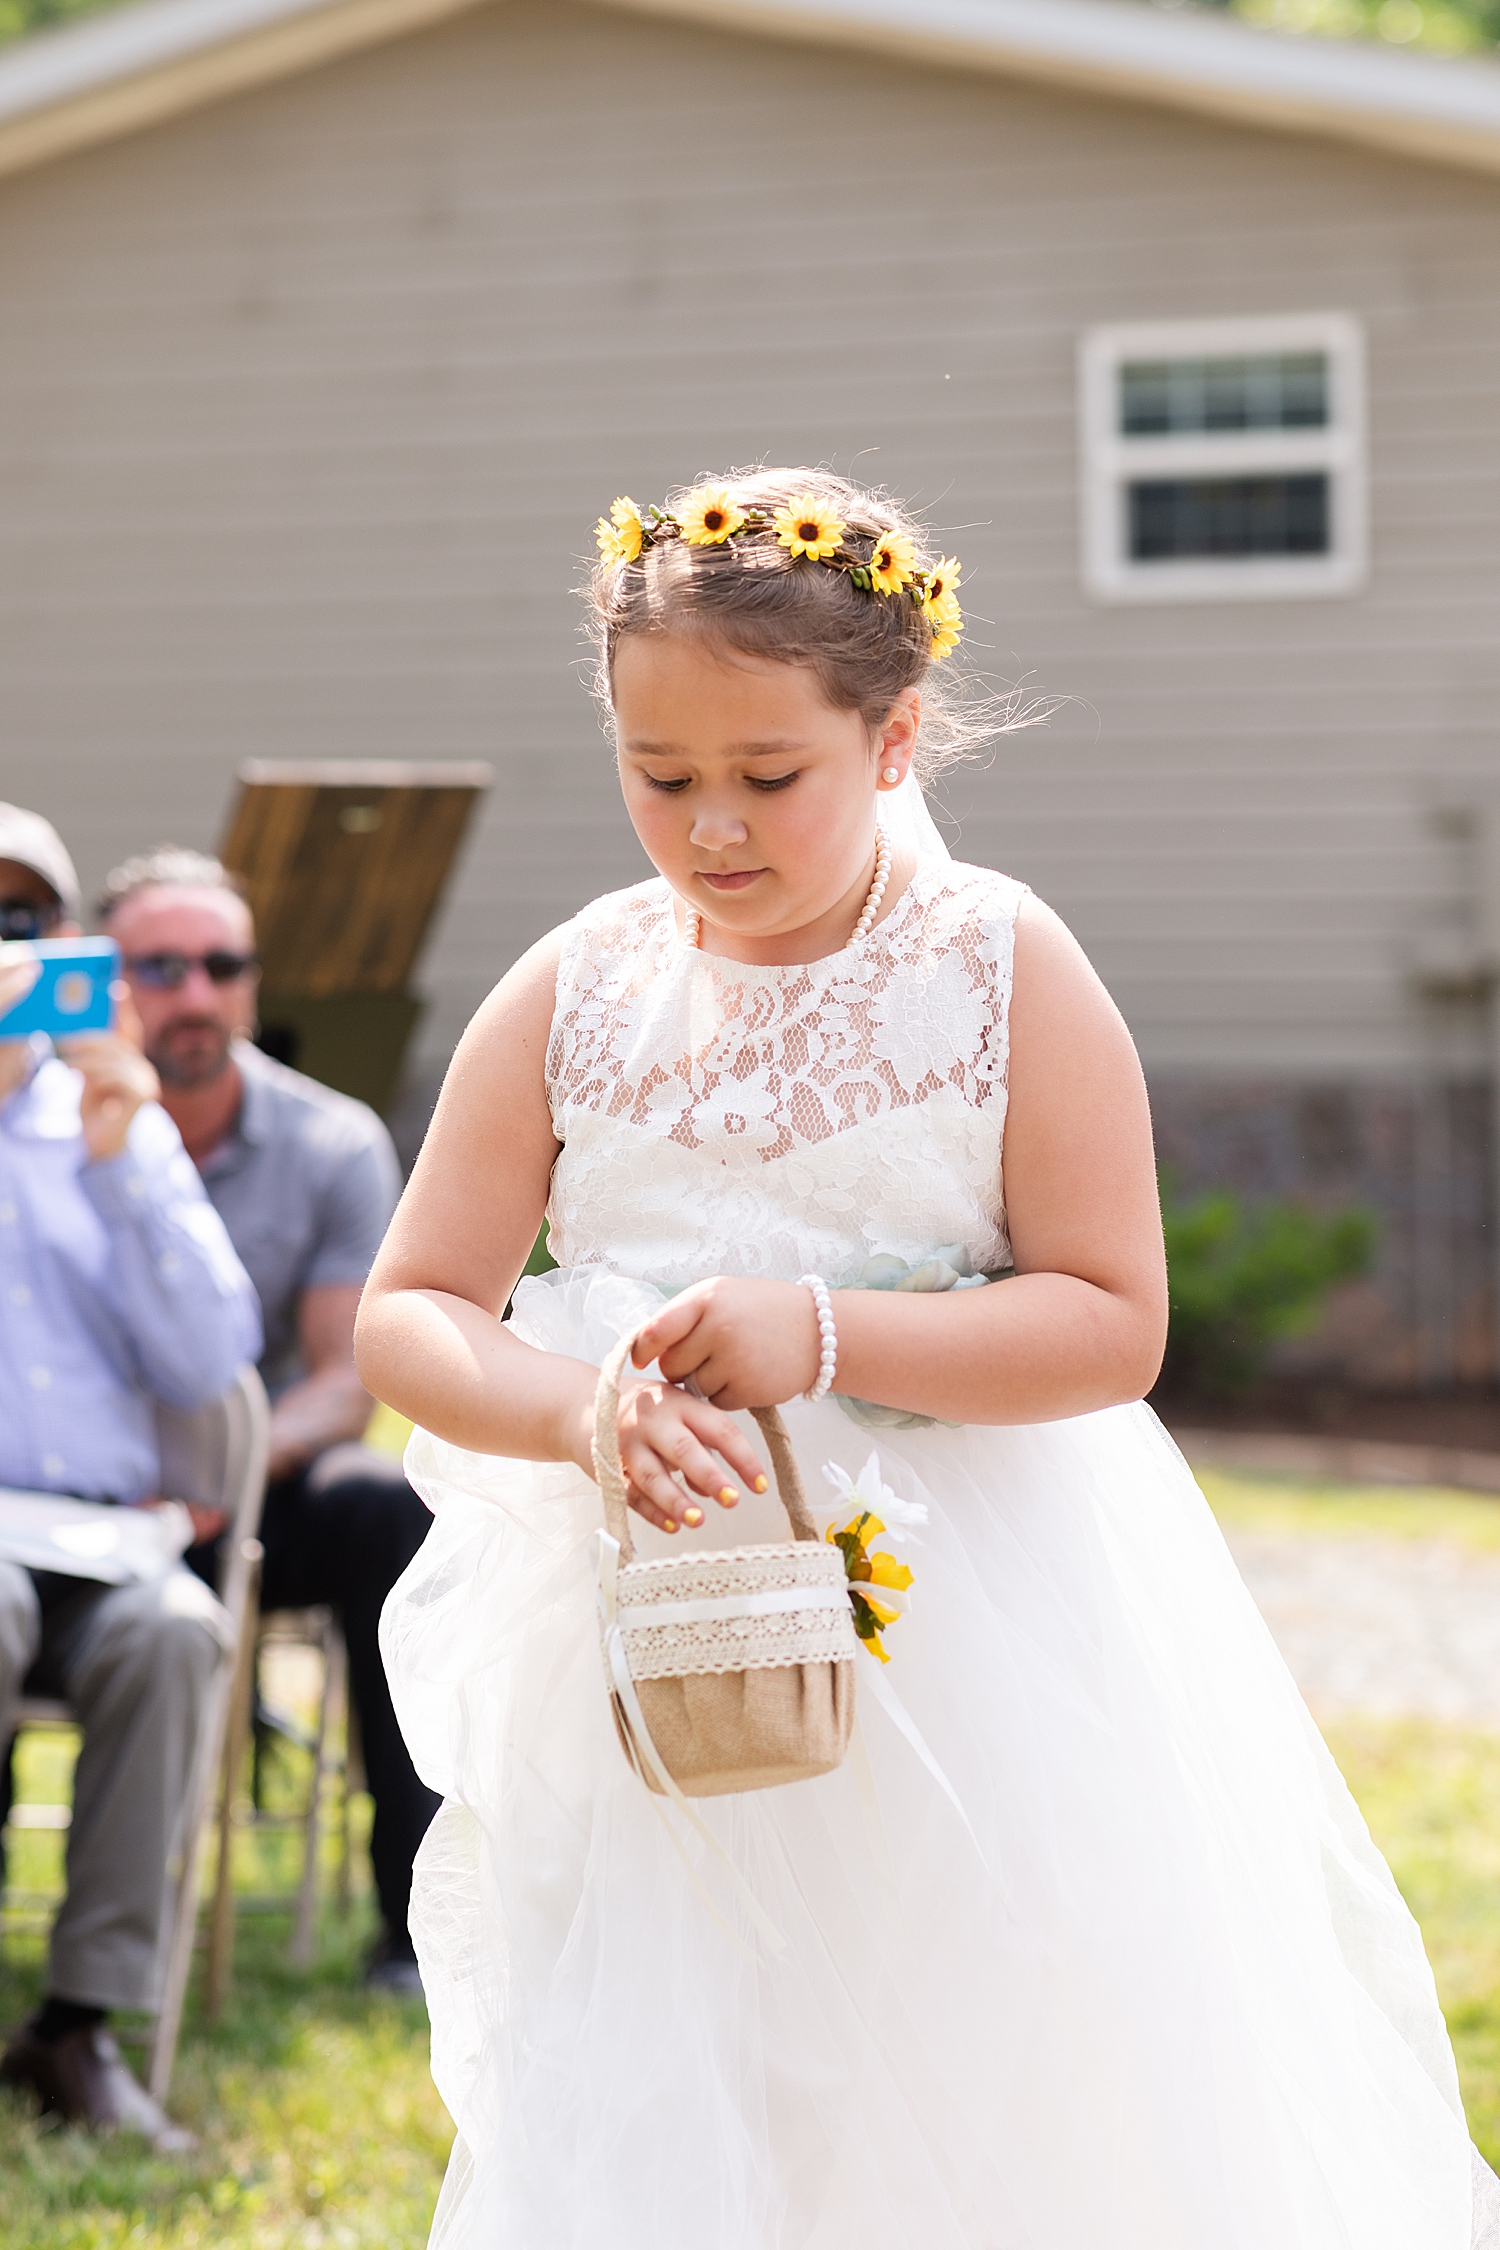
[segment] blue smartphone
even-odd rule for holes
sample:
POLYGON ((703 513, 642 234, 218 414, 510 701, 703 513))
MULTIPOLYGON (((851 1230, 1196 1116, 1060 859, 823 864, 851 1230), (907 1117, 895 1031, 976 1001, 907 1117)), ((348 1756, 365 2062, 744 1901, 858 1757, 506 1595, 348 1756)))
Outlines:
POLYGON ((114 1011, 111 988, 120 971, 120 946, 108 937, 36 941, 32 950, 41 965, 38 978, 24 998, 0 1019, 0 1041, 22 1038, 42 1033, 54 1039, 112 1028, 114 1011))

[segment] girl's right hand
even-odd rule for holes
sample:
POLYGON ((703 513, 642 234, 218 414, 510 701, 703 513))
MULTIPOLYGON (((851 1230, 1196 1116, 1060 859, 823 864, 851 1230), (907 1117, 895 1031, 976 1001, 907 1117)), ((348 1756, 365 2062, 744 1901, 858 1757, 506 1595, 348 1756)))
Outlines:
POLYGON ((622 1386, 618 1422, 620 1451, 629 1504, 655 1527, 672 1533, 683 1523, 693 1529, 704 1520, 693 1493, 729 1509, 737 1504, 741 1489, 764 1492, 768 1483, 756 1453, 732 1417, 675 1385, 657 1380, 622 1386))

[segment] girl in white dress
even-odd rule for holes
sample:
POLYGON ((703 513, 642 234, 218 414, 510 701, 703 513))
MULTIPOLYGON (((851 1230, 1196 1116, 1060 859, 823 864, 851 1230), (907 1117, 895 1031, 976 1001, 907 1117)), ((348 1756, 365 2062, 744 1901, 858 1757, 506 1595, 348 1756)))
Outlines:
POLYGON ((412 1920, 432 2015, 434 2073, 459 2135, 431 2238, 445 2250, 1458 2250, 1485 2239, 1496 2182, 1470 2152, 1452 2056, 1419 1935, 1240 1580, 1188 1471, 1145 1404, 1165 1336, 1165 1279, 1146 1096, 1129 1034, 1068 931, 1016 882, 949 859, 920 801, 923 694, 959 632, 954 569, 894 507, 829 476, 796 470, 725 479, 647 517, 616 503, 591 593, 626 805, 658 878, 596 901, 508 973, 468 1030, 360 1314, 360 1367, 371 1390, 418 1423, 406 1464, 437 1519, 383 1620, 391 1683, 418 1769, 446 1800, 418 1860, 412 1920), (807 1478, 829 1462, 835 1529, 868 1505, 908 1541, 876 1574, 889 1598, 863 1609, 855 1749, 825 1778, 698 1804, 732 1871, 649 1796, 618 1747, 601 1670, 592 1542, 601 1518, 590 1448, 597 1367, 614 1342, 639 1329, 619 1434, 643 1554, 786 1538, 745 1407, 780 1402, 807 1478), (516 1284, 545 1208, 558 1271, 516 1284), (744 1890, 786 1941, 764 1944, 744 1890))

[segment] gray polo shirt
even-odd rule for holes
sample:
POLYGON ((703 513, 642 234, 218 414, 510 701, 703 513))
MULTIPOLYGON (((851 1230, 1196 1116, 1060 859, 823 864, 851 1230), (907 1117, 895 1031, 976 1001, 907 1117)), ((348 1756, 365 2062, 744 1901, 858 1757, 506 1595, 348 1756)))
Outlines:
POLYGON ((364 1282, 401 1193, 401 1174, 390 1135, 372 1109, 266 1057, 247 1042, 235 1042, 233 1053, 243 1079, 244 1095, 236 1127, 203 1168, 204 1185, 258 1294, 266 1332, 262 1374, 273 1396, 301 1375, 296 1321, 298 1300, 308 1288, 364 1282))

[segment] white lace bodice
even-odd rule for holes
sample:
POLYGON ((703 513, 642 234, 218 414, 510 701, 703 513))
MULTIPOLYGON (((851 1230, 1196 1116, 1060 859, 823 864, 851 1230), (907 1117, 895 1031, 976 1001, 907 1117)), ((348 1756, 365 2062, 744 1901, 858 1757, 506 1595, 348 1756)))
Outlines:
POLYGON ((848 1287, 872 1255, 887 1254, 918 1266, 939 1246, 961 1245, 978 1273, 1009 1264, 1001 1178, 1014 920, 1024 887, 987 869, 925 861, 891 913, 860 946, 803 967, 742 966, 686 948, 678 932, 670 888, 660 879, 597 900, 570 925, 561 955, 546 1077, 554 1129, 563 1146, 554 1168, 548 1214, 552 1255, 563 1265, 596 1264, 673 1289, 714 1273, 794 1278, 809 1270, 848 1287))

